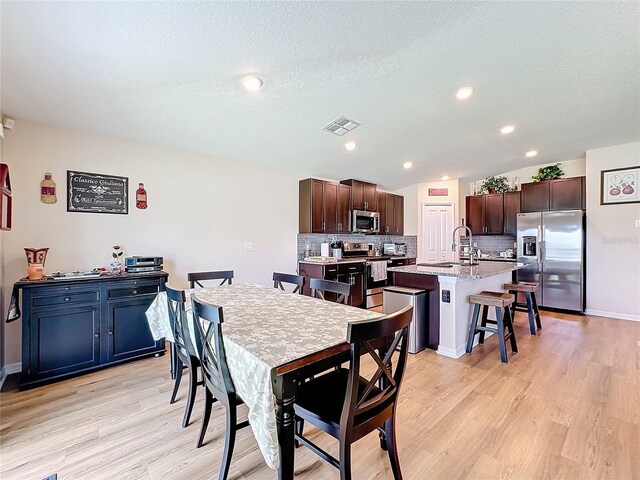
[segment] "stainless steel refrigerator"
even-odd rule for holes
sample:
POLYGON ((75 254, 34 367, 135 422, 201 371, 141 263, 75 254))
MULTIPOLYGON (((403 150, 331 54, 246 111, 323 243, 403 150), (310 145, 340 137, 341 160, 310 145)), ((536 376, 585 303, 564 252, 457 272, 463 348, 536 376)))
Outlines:
POLYGON ((518 281, 536 282, 540 284, 536 293, 537 301, 540 306, 583 312, 584 308, 584 266, 585 252, 584 212, 579 210, 531 213, 518 213, 517 218, 517 262, 526 263, 527 267, 517 271, 518 281))

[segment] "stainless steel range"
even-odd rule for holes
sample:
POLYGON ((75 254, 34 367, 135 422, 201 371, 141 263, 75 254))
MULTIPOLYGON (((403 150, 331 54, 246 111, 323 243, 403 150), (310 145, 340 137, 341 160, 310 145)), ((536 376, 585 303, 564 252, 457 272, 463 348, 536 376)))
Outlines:
POLYGON ((390 256, 373 256, 373 245, 365 243, 347 243, 343 245, 344 258, 353 258, 362 257, 365 264, 364 284, 365 296, 365 308, 369 308, 383 305, 383 293, 384 287, 388 286, 388 275, 386 270, 390 261, 390 256))

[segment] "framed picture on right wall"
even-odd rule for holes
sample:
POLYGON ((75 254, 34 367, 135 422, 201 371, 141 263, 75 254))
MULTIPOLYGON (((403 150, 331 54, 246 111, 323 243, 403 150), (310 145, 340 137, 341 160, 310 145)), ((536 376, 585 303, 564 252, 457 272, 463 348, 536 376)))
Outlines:
POLYGON ((601 171, 601 205, 633 203, 640 203, 640 192, 638 191, 640 176, 640 166, 628 167, 601 171))

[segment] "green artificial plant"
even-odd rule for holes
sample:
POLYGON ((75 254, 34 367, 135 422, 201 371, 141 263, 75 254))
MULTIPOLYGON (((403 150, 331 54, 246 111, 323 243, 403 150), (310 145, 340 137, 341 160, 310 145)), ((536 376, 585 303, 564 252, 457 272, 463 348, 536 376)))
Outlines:
POLYGON ((504 176, 488 176, 482 183, 480 188, 481 192, 494 193, 501 193, 513 191, 511 187, 510 187, 508 179, 504 176))
POLYGON ((566 173, 562 170, 560 162, 556 164, 544 167, 541 167, 536 175, 532 176, 532 179, 537 182, 544 180, 551 180, 560 178, 566 173))

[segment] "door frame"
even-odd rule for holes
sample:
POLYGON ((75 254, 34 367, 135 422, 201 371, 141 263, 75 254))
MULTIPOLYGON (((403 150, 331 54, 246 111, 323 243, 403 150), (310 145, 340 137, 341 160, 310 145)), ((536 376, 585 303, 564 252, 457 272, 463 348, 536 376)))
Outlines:
POLYGON ((431 207, 444 206, 451 207, 452 211, 452 224, 455 229, 456 221, 456 206, 455 202, 422 202, 420 208, 418 238, 418 262, 422 262, 425 261, 425 229, 427 225, 425 221, 425 207, 431 207))

